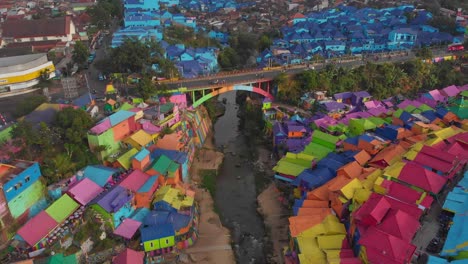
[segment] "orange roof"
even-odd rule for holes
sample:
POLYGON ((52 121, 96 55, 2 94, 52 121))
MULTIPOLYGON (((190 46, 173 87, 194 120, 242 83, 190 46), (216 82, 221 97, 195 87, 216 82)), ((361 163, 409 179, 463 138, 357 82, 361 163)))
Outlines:
POLYGON ((328 201, 310 200, 304 200, 302 204, 302 208, 327 208, 328 206, 328 201))
POLYGON ((331 214, 331 212, 329 211, 322 211, 321 213, 311 216, 294 216, 289 218, 289 223, 290 233, 291 237, 296 237, 302 233, 303 232, 321 223, 322 223, 326 216, 331 214))
POLYGON ((362 172, 362 168, 360 164, 358 162, 354 161, 347 164, 338 169, 337 172, 338 176, 341 175, 343 175, 349 178, 355 178, 359 176, 362 172))
POLYGON ((297 216, 311 216, 319 214, 326 214, 326 213, 331 211, 331 209, 329 208, 308 208, 301 207, 298 211, 297 216))
POLYGON ((305 18, 305 16, 304 15, 300 13, 297 13, 293 15, 292 18, 293 19, 305 18))
POLYGON ((405 151, 405 150, 402 146, 393 144, 384 149, 377 154, 370 162, 371 163, 383 160, 388 164, 389 164, 389 166, 393 159, 400 157, 405 151))
POLYGON ((351 181, 351 179, 344 176, 344 175, 340 175, 335 178, 336 179, 333 183, 328 185, 328 189, 331 193, 332 192, 340 191, 342 188, 343 187, 351 181))
POLYGON ((328 192, 329 194, 328 188, 326 183, 318 188, 315 189, 307 193, 307 199, 310 200, 315 200, 328 201, 328 192))
POLYGON ((363 165, 368 161, 372 158, 371 157, 365 150, 362 150, 355 155, 354 154, 354 158, 361 166, 363 165))

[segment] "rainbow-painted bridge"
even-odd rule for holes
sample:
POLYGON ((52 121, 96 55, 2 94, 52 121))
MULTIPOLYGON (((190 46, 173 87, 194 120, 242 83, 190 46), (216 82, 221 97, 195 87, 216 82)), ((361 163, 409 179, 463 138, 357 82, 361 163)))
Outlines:
POLYGON ((254 83, 242 84, 227 84, 225 83, 203 87, 192 88, 182 87, 168 91, 169 92, 174 93, 176 92, 181 93, 190 94, 193 102, 192 106, 197 107, 206 101, 214 97, 227 92, 234 91, 246 91, 256 93, 261 95, 272 100, 274 99, 273 95, 270 92, 270 80, 262 81, 258 81, 254 83), (197 92, 201 93, 201 97, 197 99, 197 92))

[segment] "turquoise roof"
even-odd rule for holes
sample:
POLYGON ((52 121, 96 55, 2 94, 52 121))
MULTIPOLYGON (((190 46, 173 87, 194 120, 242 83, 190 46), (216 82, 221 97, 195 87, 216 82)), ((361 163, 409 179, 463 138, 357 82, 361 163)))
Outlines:
POLYGON ((135 159, 141 162, 144 158, 150 154, 150 153, 146 148, 142 148, 134 157, 134 159, 135 159))
POLYGON ((140 193, 148 192, 150 189, 154 184, 157 181, 158 177, 159 176, 151 176, 140 188, 137 192, 140 193))
POLYGON ((112 127, 135 115, 135 113, 133 112, 127 111, 125 110, 121 110, 117 112, 108 117, 111 125, 112 127))

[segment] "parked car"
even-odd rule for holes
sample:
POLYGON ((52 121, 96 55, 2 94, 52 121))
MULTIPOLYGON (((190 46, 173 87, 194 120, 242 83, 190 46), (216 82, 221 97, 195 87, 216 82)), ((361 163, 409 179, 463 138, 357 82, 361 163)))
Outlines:
POLYGON ((99 81, 104 81, 105 80, 105 76, 101 73, 99 73, 98 78, 99 81))

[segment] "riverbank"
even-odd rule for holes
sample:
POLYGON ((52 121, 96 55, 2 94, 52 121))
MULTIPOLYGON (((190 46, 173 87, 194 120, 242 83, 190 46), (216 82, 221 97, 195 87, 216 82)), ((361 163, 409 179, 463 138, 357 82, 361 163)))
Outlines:
MULTIPOLYGON (((268 263, 284 263, 283 254, 283 248, 288 245, 288 228, 289 224, 288 221, 289 213, 284 203, 285 200, 280 191, 275 186, 274 182, 270 182, 267 186, 257 197, 258 205, 259 206, 257 210, 263 218, 269 239, 271 242, 272 250, 271 255, 267 256, 268 263)), ((258 158, 256 167, 261 169, 264 174, 269 175, 273 175, 272 169, 276 161, 271 157, 271 151, 260 145, 257 150, 258 158)))
POLYGON ((234 253, 231 247, 230 231, 222 225, 219 216, 215 211, 213 198, 208 191, 200 187, 202 183, 200 172, 202 170, 217 170, 222 163, 224 158, 223 153, 216 151, 214 147, 212 135, 206 139, 205 145, 198 152, 191 167, 191 175, 195 193, 195 198, 199 206, 200 212, 200 219, 198 228, 199 232, 199 237, 196 243, 191 247, 185 250, 185 253, 189 255, 189 259, 187 263, 199 263, 208 264, 227 263, 225 264, 235 263, 234 253))

